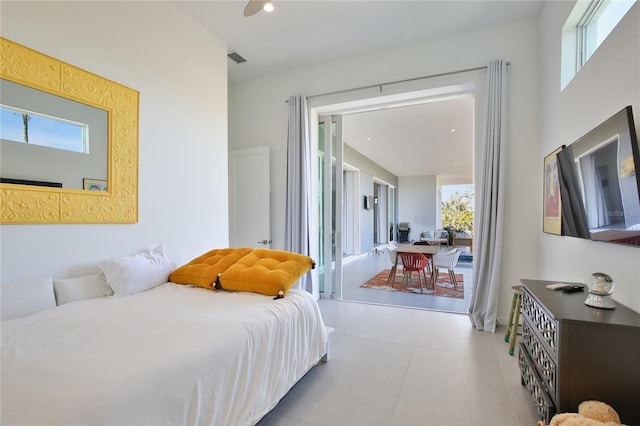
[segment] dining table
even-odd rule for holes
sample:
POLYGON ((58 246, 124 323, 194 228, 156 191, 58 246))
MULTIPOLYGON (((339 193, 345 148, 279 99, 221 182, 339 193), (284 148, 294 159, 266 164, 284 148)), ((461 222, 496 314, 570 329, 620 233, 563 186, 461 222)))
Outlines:
MULTIPOLYGON (((439 252, 441 246, 437 245, 415 244, 400 244, 393 250, 396 252, 395 259, 394 263, 390 272, 388 278, 387 284, 389 285, 395 281, 396 274, 399 255, 401 253, 420 253, 426 256, 433 265, 432 260, 433 255, 439 252)), ((432 284, 434 279, 433 274, 435 268, 431 267, 431 276, 432 284)))

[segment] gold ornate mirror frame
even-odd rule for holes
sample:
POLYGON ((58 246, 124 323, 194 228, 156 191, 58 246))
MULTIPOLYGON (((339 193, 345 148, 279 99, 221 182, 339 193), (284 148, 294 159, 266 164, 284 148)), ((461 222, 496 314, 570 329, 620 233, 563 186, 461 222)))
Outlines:
POLYGON ((87 191, 83 190, 9 184, 0 184, 0 224, 84 223, 137 223, 138 205, 138 122, 139 92, 65 63, 0 37, 0 78, 105 110, 108 116, 108 141, 107 192, 87 191))

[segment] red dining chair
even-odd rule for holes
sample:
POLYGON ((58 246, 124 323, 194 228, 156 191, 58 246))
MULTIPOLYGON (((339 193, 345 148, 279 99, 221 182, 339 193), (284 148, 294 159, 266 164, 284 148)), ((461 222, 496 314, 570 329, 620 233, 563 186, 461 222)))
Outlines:
POLYGON ((425 268, 427 267, 429 260, 427 257, 420 253, 404 253, 400 253, 400 255, 402 260, 404 273, 403 280, 406 279, 407 287, 412 277, 412 272, 417 272, 420 286, 420 292, 423 293, 423 287, 422 280, 424 279, 426 286, 427 280, 425 272, 425 268))

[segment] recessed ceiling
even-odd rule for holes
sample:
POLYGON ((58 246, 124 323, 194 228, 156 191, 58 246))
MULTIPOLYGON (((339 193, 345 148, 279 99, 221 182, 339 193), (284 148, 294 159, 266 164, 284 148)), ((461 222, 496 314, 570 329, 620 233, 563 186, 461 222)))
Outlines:
POLYGON ((457 99, 347 115, 343 115, 343 138, 345 143, 397 176, 414 176, 439 175, 464 177, 472 181, 473 159, 473 97, 466 97, 457 99))

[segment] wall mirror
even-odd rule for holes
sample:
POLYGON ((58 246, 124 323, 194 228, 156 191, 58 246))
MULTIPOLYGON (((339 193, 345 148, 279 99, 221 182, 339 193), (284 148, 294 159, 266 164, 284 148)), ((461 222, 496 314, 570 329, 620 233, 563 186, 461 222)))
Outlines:
POLYGON ((49 118, 67 114, 65 104, 78 105, 69 111, 97 110, 98 120, 86 119, 81 114, 62 117, 66 121, 81 124, 87 122, 93 133, 85 129, 83 133, 87 138, 83 149, 87 152, 59 154, 57 149, 2 140, 2 161, 0 191, 0 224, 57 223, 137 223, 138 123, 139 92, 0 37, 1 56, 0 63, 0 76, 3 86, 13 86, 18 91, 13 100, 7 97, 7 102, 28 97, 28 91, 41 93, 30 105, 6 105, 5 96, 0 97, 0 104, 21 114, 29 110, 49 118), (49 168, 55 155, 83 157, 67 167, 66 173, 38 174, 37 170, 43 168, 37 165, 38 151, 48 150, 50 161, 45 162, 49 168), (20 157, 11 155, 16 147, 34 149, 26 154, 30 164, 15 166, 20 157), (103 156, 92 169, 85 169, 81 161, 88 162, 90 151, 103 156), (27 171, 24 175, 4 176, 6 171, 17 171, 21 168, 27 171), (53 98, 48 107, 39 99, 53 98), (57 114, 50 113, 47 108, 55 110, 57 114))

